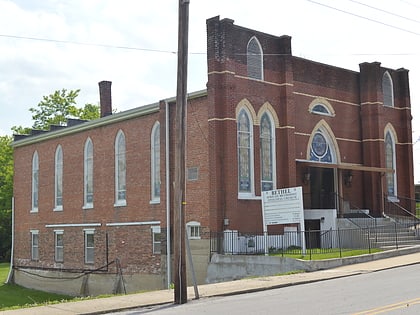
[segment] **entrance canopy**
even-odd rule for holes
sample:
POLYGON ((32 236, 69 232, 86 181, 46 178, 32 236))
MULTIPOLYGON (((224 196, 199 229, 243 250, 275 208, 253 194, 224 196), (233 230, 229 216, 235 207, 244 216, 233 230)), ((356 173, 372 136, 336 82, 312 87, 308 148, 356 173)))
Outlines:
POLYGON ((335 163, 329 163, 313 161, 310 160, 296 159, 296 162, 299 163, 305 164, 306 166, 313 167, 328 168, 339 169, 350 170, 365 171, 369 172, 390 173, 394 173, 394 170, 389 168, 375 167, 366 166, 358 164, 344 163, 337 164, 335 163))

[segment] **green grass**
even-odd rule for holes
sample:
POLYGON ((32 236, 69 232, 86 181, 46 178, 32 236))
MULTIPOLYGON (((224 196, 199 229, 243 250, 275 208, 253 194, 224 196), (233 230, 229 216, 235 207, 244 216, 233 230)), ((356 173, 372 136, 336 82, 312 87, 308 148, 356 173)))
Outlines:
MULTIPOLYGON (((304 256, 301 251, 295 250, 295 253, 290 253, 292 254, 287 253, 283 254, 283 256, 296 259, 309 260, 321 260, 346 257, 357 256, 367 254, 377 253, 383 250, 375 248, 369 251, 368 249, 356 250, 342 249, 340 257, 340 253, 339 249, 334 249, 329 252, 322 252, 318 249, 307 250, 304 256)), ((280 252, 272 255, 276 256, 282 256, 280 252)))
POLYGON ((0 263, 0 310, 15 308, 19 308, 43 304, 48 304, 57 303, 66 300, 72 299, 74 298, 69 296, 63 295, 55 294, 29 289, 24 288, 20 286, 11 284, 5 284, 8 275, 9 269, 9 263, 0 263))

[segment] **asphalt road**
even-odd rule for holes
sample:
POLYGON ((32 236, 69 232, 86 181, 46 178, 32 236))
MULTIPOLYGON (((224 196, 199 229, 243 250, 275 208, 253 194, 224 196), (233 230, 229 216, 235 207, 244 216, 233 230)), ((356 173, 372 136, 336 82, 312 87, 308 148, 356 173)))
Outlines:
POLYGON ((192 301, 182 305, 175 305, 171 304, 115 313, 119 315, 154 314, 170 315, 175 314, 180 315, 212 314, 245 315, 250 314, 254 315, 267 314, 324 314, 356 314, 360 315, 387 314, 420 314, 420 264, 413 265, 342 278, 252 293, 223 297, 208 298, 192 301))

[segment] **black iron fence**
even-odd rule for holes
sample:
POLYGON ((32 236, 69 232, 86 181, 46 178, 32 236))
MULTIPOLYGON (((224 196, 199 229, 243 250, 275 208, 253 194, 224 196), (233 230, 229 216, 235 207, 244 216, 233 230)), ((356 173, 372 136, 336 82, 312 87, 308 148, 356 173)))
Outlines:
POLYGON ((210 240, 210 249, 211 253, 239 255, 263 255, 268 254, 275 255, 309 255, 310 259, 313 254, 321 254, 338 253, 341 258, 346 251, 364 250, 367 254, 379 250, 396 249, 407 246, 420 245, 418 228, 411 225, 407 226, 395 223, 379 226, 370 226, 351 229, 299 231, 284 232, 283 234, 255 233, 247 233, 229 230, 222 232, 212 232, 210 240))

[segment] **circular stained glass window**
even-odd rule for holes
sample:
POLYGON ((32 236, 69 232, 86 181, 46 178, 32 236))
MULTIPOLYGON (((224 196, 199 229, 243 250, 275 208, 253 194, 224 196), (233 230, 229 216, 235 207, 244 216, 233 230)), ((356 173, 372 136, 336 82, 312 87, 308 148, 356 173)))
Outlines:
POLYGON ((326 154, 327 149, 327 145, 325 137, 321 134, 320 133, 316 133, 314 136, 312 143, 312 148, 314 152, 317 156, 321 157, 326 154))

